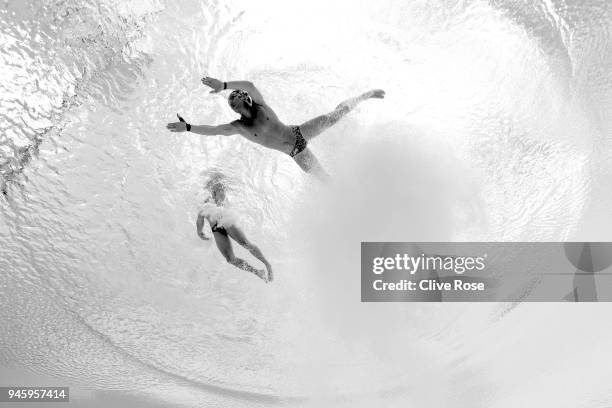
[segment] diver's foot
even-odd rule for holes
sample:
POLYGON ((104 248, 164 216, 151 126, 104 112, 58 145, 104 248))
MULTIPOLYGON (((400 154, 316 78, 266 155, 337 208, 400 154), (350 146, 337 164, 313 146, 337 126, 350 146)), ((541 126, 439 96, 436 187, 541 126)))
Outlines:
POLYGON ((266 265, 267 273, 267 282, 269 282, 273 281, 274 277, 271 265, 267 264, 269 265, 266 265))
POLYGON ((265 270, 261 269, 262 270, 256 270, 255 275, 264 280, 267 284, 268 282, 267 274, 265 270))
POLYGON ((380 89, 377 89, 369 91, 370 95, 370 98, 374 98, 383 99, 385 96, 385 91, 380 89))

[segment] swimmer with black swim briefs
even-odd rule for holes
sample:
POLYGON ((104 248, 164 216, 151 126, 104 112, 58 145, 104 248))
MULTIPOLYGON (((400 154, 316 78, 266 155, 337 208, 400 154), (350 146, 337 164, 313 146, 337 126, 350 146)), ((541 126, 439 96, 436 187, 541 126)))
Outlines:
POLYGON ((235 112, 240 114, 240 118, 229 123, 218 125, 193 125, 187 122, 178 114, 179 121, 166 124, 170 132, 190 132, 206 136, 221 135, 225 136, 240 135, 253 142, 268 148, 288 154, 305 171, 324 181, 329 180, 329 177, 307 145, 311 140, 336 123, 360 103, 371 98, 383 99, 386 93, 382 90, 377 89, 366 92, 356 97, 343 101, 332 111, 309 120, 298 126, 287 126, 278 117, 274 111, 265 101, 259 90, 250 81, 231 81, 225 82, 209 77, 203 77, 201 82, 212 89, 211 93, 218 93, 224 90, 233 90, 228 97, 229 106, 235 112))
POLYGON ((211 180, 207 183, 207 187, 211 195, 199 208, 196 224, 197 233, 200 238, 204 240, 210 239, 204 234, 203 227, 208 220, 217 247, 228 263, 240 269, 254 274, 266 282, 273 281, 273 274, 272 267, 258 247, 248 240, 245 234, 237 224, 237 217, 232 211, 225 207, 225 188, 221 178, 217 177, 211 180), (244 260, 236 256, 233 251, 232 240, 236 242, 249 251, 252 255, 263 263, 266 269, 257 269, 244 260))

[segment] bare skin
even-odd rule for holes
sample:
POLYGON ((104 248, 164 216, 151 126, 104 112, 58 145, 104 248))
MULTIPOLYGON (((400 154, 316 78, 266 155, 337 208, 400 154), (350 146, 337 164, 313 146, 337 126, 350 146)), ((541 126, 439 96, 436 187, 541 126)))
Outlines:
MULTIPOLYGON (((218 249, 224 257, 228 263, 240 269, 254 274, 268 283, 274 279, 272 268, 270 264, 257 246, 250 242, 242 230, 237 225, 229 225, 212 232, 218 249), (266 269, 257 269, 244 260, 238 257, 234 253, 231 239, 249 251, 252 255, 263 263, 266 269)), ((211 239, 204 233, 203 229, 206 221, 212 226, 216 224, 206 215, 201 212, 198 215, 196 223, 196 230, 199 237, 203 240, 211 239)), ((219 185, 212 187, 211 192, 213 201, 219 206, 223 206, 225 199, 225 193, 223 188, 219 185)))
MULTIPOLYGON (((231 81, 226 83, 226 89, 234 89, 246 91, 254 102, 254 108, 249 109, 248 105, 239 101, 232 109, 241 115, 241 119, 226 124, 216 125, 191 125, 191 132, 207 136, 218 135, 229 136, 238 134, 253 142, 268 148, 288 154, 292 152, 296 144, 297 137, 291 127, 282 122, 271 107, 267 105, 259 90, 250 81, 231 81)), ((303 137, 308 142, 336 123, 360 103, 371 98, 383 99, 386 93, 382 90, 375 89, 341 102, 334 110, 326 114, 318 116, 299 125, 303 137)), ((305 171, 312 174, 322 180, 328 180, 329 176, 322 167, 315 156, 308 147, 293 157, 297 164, 305 171)), ((224 82, 210 77, 204 77, 201 82, 212 89, 211 93, 218 93, 224 90, 224 82)), ((173 132, 185 132, 187 123, 180 121, 167 124, 167 129, 173 132)))

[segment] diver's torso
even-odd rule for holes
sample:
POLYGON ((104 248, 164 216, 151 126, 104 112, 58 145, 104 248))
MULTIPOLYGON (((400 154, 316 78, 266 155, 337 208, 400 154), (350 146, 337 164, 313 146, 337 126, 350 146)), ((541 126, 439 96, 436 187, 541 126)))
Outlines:
POLYGON ((241 121, 234 121, 233 123, 238 129, 242 135, 251 141, 272 149, 280 151, 288 154, 293 148, 295 144, 295 136, 291 130, 291 128, 280 121, 274 111, 268 105, 258 105, 258 112, 252 124, 246 124, 241 121))
POLYGON ((236 220, 236 216, 234 212, 224 206, 220 206, 213 202, 207 201, 201 206, 199 210, 199 214, 206 218, 211 226, 217 225, 220 226, 231 226, 236 220))

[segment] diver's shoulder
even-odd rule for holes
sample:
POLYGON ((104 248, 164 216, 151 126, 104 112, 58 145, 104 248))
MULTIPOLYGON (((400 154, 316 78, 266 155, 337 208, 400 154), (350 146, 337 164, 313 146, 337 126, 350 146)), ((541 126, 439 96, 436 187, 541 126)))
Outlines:
POLYGON ((233 127, 237 132, 244 135, 244 133, 248 133, 248 126, 239 119, 237 119, 233 121, 228 124, 233 127))

